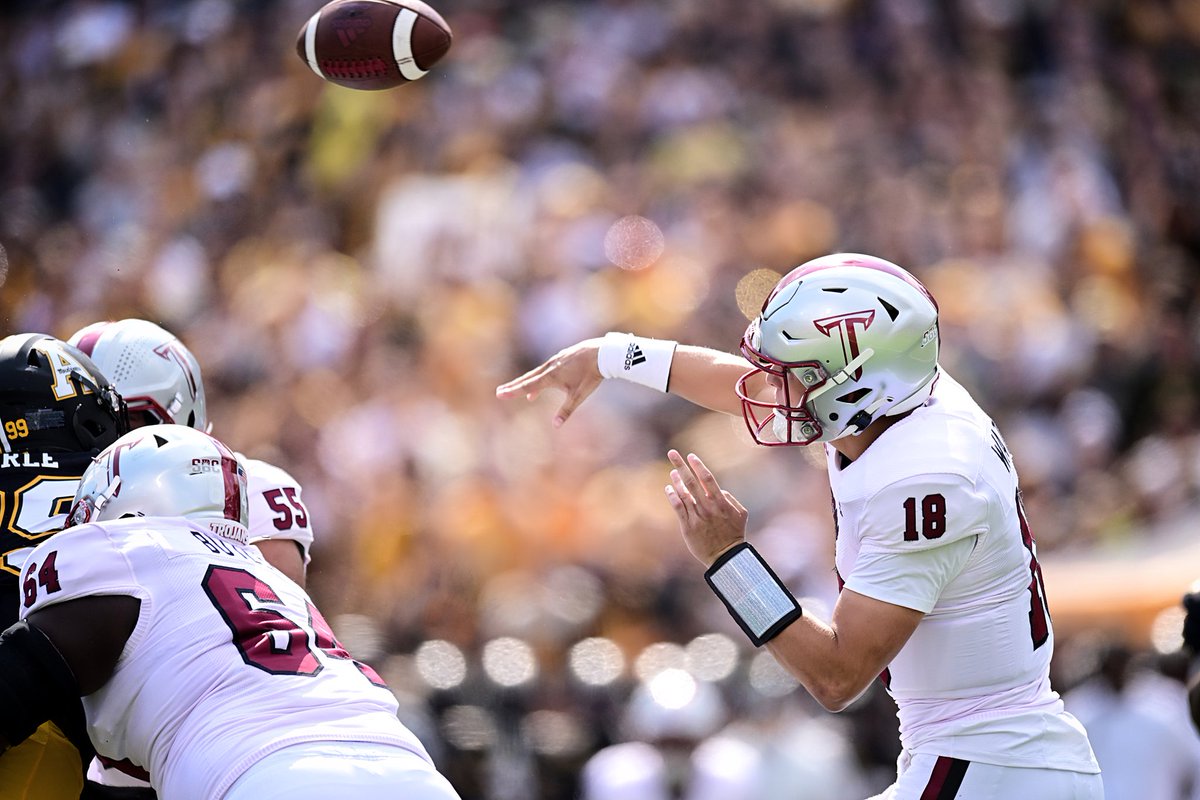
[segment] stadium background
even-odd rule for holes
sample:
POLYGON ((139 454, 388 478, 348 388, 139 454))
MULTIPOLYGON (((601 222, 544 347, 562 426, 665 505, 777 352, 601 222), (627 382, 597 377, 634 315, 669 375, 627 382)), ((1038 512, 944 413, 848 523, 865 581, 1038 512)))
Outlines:
POLYGON ((751 510, 752 536, 810 608, 828 608, 834 596, 828 486, 811 453, 754 448, 740 424, 629 386, 605 386, 558 432, 548 424, 558 398, 500 404, 493 388, 577 339, 620 328, 731 350, 774 276, 829 250, 870 251, 911 267, 941 301, 945 364, 998 419, 1018 463, 1059 637, 1055 681, 1061 691, 1083 682, 1111 642, 1124 641, 1146 667, 1180 674, 1178 598, 1200 572, 1197 302, 1200 247, 1200 3, 1178 0, 1131 3, 1058 0, 686 0, 528 3, 515 0, 443 0, 437 5, 456 33, 452 52, 421 82, 380 94, 325 85, 296 58, 292 42, 316 0, 151 2, 7 0, 0 8, 0 311, 4 332, 43 331, 64 337, 94 319, 145 316, 177 332, 203 365, 215 433, 241 452, 282 464, 301 481, 317 532, 309 589, 351 651, 379 666, 403 701, 404 715, 466 798, 574 798, 581 764, 606 743, 651 734, 630 700, 640 682, 669 669, 668 707, 699 686, 716 688, 723 708, 689 722, 700 737, 725 718, 767 758, 780 797, 840 797, 805 771, 886 786, 897 744, 890 700, 874 691, 842 717, 827 717, 761 653, 752 653, 703 585, 663 496, 668 445, 697 450, 751 510))

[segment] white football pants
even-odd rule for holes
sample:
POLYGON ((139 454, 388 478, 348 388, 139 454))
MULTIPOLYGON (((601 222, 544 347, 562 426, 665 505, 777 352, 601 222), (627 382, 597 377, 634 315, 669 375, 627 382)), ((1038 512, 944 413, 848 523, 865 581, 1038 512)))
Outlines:
POLYGON ((461 800, 449 781, 422 757, 401 747, 361 742, 317 742, 291 746, 268 755, 240 776, 224 796, 223 800, 326 800, 351 797, 357 800, 461 800))
POLYGON ((1104 791, 1101 775, 1049 769, 1007 767, 930 755, 917 755, 910 758, 901 755, 897 782, 872 800, 1018 800, 1104 800, 1104 791))

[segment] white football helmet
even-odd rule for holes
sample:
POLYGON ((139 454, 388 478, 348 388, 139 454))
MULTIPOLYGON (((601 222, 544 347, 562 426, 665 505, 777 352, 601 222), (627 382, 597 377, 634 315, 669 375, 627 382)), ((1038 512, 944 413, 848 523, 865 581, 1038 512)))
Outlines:
POLYGON ((817 258, 794 269, 777 284, 743 337, 742 352, 755 367, 738 381, 737 388, 746 422, 756 442, 766 445, 808 445, 859 433, 880 416, 903 413, 927 402, 938 373, 938 307, 933 297, 917 279, 896 264, 869 255, 840 253, 817 258), (760 371, 785 378, 774 403, 752 398, 746 382, 760 371))
POLYGON ((244 467, 228 447, 207 434, 185 426, 166 424, 139 428, 124 435, 97 456, 81 478, 68 516, 67 527, 92 522, 112 520, 130 516, 156 516, 183 517, 206 524, 216 534, 243 542, 247 540, 248 508, 247 476, 244 467))
POLYGON ((154 323, 139 319, 125 319, 120 321, 98 322, 77 331, 68 341, 89 356, 125 399, 132 427, 162 423, 180 424, 206 431, 210 429, 206 412, 205 394, 198 362, 190 351, 172 334, 154 323))

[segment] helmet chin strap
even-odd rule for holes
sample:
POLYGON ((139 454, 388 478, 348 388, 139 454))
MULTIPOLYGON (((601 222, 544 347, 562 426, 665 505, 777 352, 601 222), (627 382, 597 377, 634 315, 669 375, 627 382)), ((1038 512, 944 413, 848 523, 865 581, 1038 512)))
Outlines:
POLYGON ((875 352, 872 348, 867 348, 858 356, 847 364, 844 368, 835 373, 821 386, 811 391, 806 397, 806 401, 812 401, 826 392, 845 383, 850 377, 851 373, 862 367, 868 360, 874 356, 875 352))
MULTIPOLYGON (((882 395, 866 408, 856 413, 849 422, 847 428, 856 427, 859 434, 874 421, 875 413, 886 403, 893 400, 889 395, 882 395)), ((892 416, 910 411, 925 402, 932 390, 933 378, 907 398, 893 406, 884 416, 892 416)), ((935 370, 934 379, 938 376, 935 370)))
POLYGON ((94 513, 98 515, 120 488, 121 480, 121 476, 115 476, 110 483, 103 491, 98 494, 94 502, 94 513))
POLYGON ((892 399, 886 395, 882 395, 866 408, 861 410, 851 417, 847 427, 853 427, 857 428, 856 433, 862 433, 874 420, 874 416, 878 409, 892 399))

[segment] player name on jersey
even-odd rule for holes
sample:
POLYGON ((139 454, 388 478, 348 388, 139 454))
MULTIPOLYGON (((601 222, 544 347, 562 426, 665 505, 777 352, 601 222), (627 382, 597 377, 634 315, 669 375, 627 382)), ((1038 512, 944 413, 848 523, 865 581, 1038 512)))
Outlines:
POLYGON ((42 453, 23 452, 19 453, 0 453, 0 469, 13 468, 59 468, 59 463, 50 453, 42 453))

